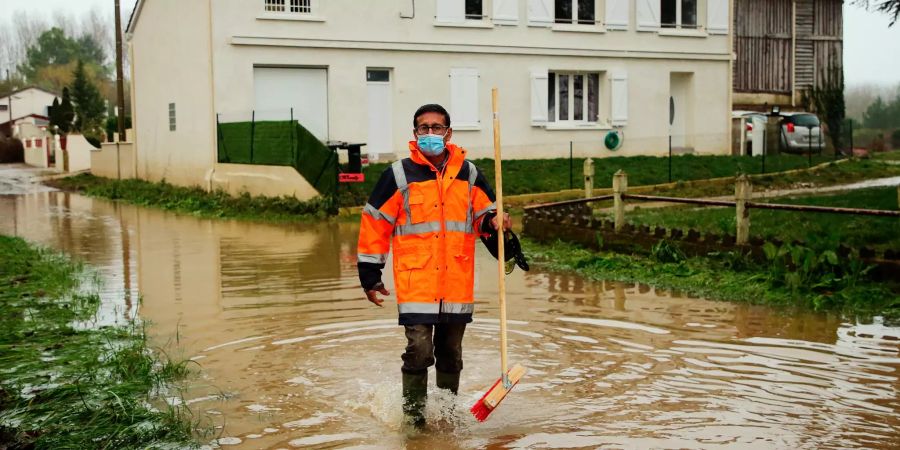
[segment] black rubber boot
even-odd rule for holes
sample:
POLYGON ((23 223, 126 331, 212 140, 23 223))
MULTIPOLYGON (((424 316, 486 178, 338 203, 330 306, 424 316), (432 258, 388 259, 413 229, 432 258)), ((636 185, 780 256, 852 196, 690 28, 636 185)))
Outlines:
POLYGON ((447 373, 436 371, 436 384, 438 388, 448 390, 454 394, 458 393, 460 374, 458 373, 447 373))
POLYGON ((427 399, 427 373, 421 374, 412 374, 402 373, 403 409, 404 414, 408 422, 418 428, 425 426, 425 407, 427 399))

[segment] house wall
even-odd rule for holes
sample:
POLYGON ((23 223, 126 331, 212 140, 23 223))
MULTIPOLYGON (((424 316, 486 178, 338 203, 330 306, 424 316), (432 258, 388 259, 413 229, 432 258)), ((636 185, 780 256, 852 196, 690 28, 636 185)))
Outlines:
POLYGON ((39 89, 29 88, 14 94, 10 100, 10 96, 0 97, 0 105, 4 106, 0 112, 0 122, 7 122, 10 118, 9 106, 11 101, 12 113, 13 119, 22 117, 33 114, 48 117, 48 107, 52 105, 53 101, 57 96, 39 89))
MULTIPOLYGON (((328 69, 328 139, 367 143, 366 68, 388 68, 392 70, 392 138, 396 156, 406 156, 406 142, 412 138, 412 114, 423 103, 436 102, 450 107, 450 69, 456 67, 475 68, 479 71, 478 91, 479 126, 454 130, 453 141, 468 148, 473 158, 493 155, 489 89, 496 85, 500 91, 504 155, 513 159, 568 156, 569 141, 575 141, 575 152, 581 155, 602 156, 610 153, 601 149, 603 139, 610 128, 611 88, 610 77, 613 72, 627 72, 628 122, 624 127, 625 145, 616 154, 662 154, 667 152, 669 83, 671 72, 692 73, 695 97, 690 110, 682 111, 697 128, 690 140, 696 153, 727 153, 730 147, 728 35, 708 35, 703 31, 637 32, 635 5, 632 1, 628 31, 604 30, 600 25, 587 32, 574 32, 572 26, 534 27, 528 25, 526 1, 520 2, 517 26, 492 25, 490 20, 466 26, 438 26, 434 1, 416 2, 415 19, 403 19, 399 15, 412 13, 409 2, 359 2, 348 0, 320 1, 315 20, 275 20, 262 11, 263 1, 222 0, 214 3, 213 33, 216 97, 216 112, 228 117, 247 116, 254 106, 253 66, 316 67, 328 69), (600 123, 594 126, 563 129, 531 125, 531 71, 536 70, 601 71, 600 123)), ((700 1, 698 23, 706 24, 706 1, 700 1)), ((603 2, 598 2, 598 20, 603 21, 603 2)), ((485 1, 485 10, 490 14, 491 2, 485 1)))
POLYGON ((209 39, 209 1, 154 0, 142 2, 140 18, 131 32, 134 104, 137 162, 137 177, 153 181, 165 180, 174 184, 189 186, 205 186, 204 175, 215 163, 214 120, 212 109, 209 39), (175 103, 176 126, 174 132, 169 129, 169 103, 175 103))

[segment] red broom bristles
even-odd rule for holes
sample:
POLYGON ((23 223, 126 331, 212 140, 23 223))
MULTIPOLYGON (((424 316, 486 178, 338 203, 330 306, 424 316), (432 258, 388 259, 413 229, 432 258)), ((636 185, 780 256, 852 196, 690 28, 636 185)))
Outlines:
POLYGON ((501 383, 502 379, 498 379, 486 392, 472 407, 470 410, 474 416, 477 421, 482 422, 486 420, 493 410, 486 405, 484 401, 487 396, 491 392, 501 383))

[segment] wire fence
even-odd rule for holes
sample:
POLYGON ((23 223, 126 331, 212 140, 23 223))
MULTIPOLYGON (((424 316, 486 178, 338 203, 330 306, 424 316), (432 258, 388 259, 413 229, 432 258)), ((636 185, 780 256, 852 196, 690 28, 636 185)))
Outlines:
POLYGON ((336 194, 338 163, 337 155, 295 119, 292 109, 279 110, 253 111, 217 114, 218 162, 224 163, 289 166, 293 167, 323 195, 330 196, 336 194))

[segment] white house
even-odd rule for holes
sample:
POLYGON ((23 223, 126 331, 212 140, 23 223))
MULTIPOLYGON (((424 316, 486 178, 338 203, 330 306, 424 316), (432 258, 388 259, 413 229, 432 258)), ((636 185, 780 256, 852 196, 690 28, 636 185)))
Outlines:
MULTIPOLYGON (((404 157, 412 134, 412 114, 420 104, 441 102, 451 113, 454 141, 468 149, 472 158, 492 156, 490 88, 499 87, 504 158, 549 158, 567 156, 572 141, 576 155, 600 157, 610 155, 661 155, 667 152, 670 135, 674 146, 703 154, 727 154, 730 150, 730 125, 732 42, 731 0, 218 0, 212 1, 138 0, 128 27, 129 50, 132 54, 134 120, 138 177, 182 184, 214 184, 238 172, 232 166, 216 162, 217 117, 285 118, 290 113, 321 140, 367 142, 367 151, 388 158, 404 157), (614 152, 604 148, 604 138, 614 129, 624 136, 624 144, 614 152)), ((253 191, 252 176, 245 176, 241 186, 253 191)), ((240 167, 244 175, 260 168, 240 167)), ((274 180, 269 173, 259 180, 274 180)))
POLYGON ((55 99, 59 99, 58 95, 33 86, 20 89, 0 97, 0 126, 9 133, 16 125, 26 123, 46 127, 49 122, 49 109, 55 99))

